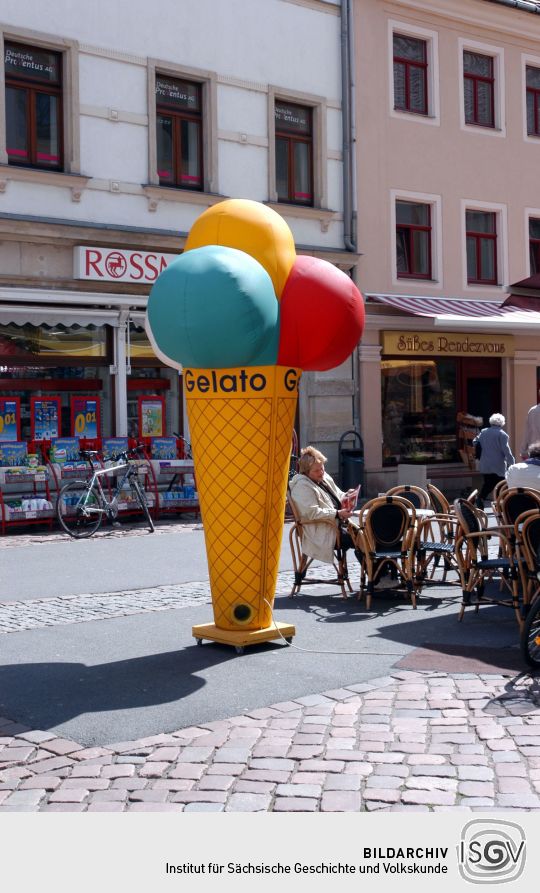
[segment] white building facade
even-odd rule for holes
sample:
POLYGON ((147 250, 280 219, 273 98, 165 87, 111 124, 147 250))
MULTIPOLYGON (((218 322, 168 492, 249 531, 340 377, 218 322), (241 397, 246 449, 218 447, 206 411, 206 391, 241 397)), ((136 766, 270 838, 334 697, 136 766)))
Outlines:
MULTIPOLYGON (((47 8, 33 0, 24 4, 4 0, 0 25, 3 64, 0 94, 0 397, 18 397, 21 407, 21 437, 32 438, 31 398, 53 395, 61 399, 61 435, 71 434, 71 401, 79 394, 100 400, 101 434, 136 435, 141 397, 160 397, 164 411, 163 434, 183 430, 182 376, 162 366, 153 355, 141 328, 148 292, 159 271, 181 249, 193 220, 206 208, 227 197, 241 197, 265 202, 284 216, 292 230, 298 251, 323 257, 355 276, 357 257, 351 237, 353 209, 344 174, 342 102, 344 11, 338 0, 182 0, 96 2, 90 7, 62 0, 47 8)), ((299 420, 301 439, 334 449, 339 433, 352 425, 355 379, 351 360, 332 373, 305 376, 299 420)))

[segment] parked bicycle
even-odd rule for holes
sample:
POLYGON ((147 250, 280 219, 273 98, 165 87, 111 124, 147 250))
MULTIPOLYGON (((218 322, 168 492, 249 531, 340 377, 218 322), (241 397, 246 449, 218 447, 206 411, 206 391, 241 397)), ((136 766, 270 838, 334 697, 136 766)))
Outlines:
POLYGON ((535 669, 540 669, 540 596, 530 605, 521 634, 521 652, 527 664, 535 669))
POLYGON ((78 538, 90 537, 97 531, 104 518, 112 522, 116 520, 121 502, 126 501, 124 493, 129 489, 130 493, 129 501, 138 503, 151 533, 155 528, 144 493, 138 478, 138 466, 134 460, 144 452, 143 446, 108 457, 114 464, 104 468, 94 462, 99 451, 80 450, 81 457, 89 463, 92 473, 91 478, 86 481, 76 480, 66 483, 59 492, 56 505, 56 516, 61 526, 71 537, 78 538), (102 477, 116 475, 111 499, 107 498, 102 485, 102 477))

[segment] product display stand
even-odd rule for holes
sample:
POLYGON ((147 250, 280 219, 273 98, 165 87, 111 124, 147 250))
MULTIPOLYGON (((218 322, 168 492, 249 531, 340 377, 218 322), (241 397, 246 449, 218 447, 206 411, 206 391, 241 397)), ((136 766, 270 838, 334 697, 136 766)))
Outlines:
POLYGON ((49 483, 49 474, 46 466, 38 464, 41 458, 34 454, 28 455, 26 442, 18 442, 11 444, 0 444, 0 497, 1 531, 4 535, 12 525, 26 525, 45 524, 51 529, 53 522, 54 512, 49 483))
POLYGON ((156 516, 180 513, 192 513, 199 516, 200 512, 199 502, 194 480, 194 464, 192 459, 179 458, 182 448, 180 440, 174 437, 159 438, 149 438, 148 447, 150 473, 156 501, 156 516))

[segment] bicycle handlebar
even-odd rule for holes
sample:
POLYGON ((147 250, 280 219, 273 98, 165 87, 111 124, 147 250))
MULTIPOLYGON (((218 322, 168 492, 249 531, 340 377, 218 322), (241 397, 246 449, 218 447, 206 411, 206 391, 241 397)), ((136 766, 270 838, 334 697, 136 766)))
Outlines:
POLYGON ((192 448, 190 443, 187 439, 177 432, 173 430, 173 435, 182 442, 184 446, 185 454, 186 458, 193 458, 192 448))

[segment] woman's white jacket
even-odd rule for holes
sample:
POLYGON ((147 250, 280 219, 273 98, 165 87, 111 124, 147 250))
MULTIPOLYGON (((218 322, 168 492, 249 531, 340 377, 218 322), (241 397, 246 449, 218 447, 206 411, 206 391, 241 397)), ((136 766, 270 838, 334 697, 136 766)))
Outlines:
MULTIPOLYGON (((326 523, 306 525, 303 529, 302 552, 308 556, 326 563, 332 563, 338 523, 336 517, 336 508, 329 495, 307 476, 303 474, 297 474, 290 483, 290 493, 302 521, 310 521, 326 519, 334 522, 334 528, 326 523)), ((324 482, 341 502, 345 494, 337 486, 331 477, 325 473, 324 482)))

